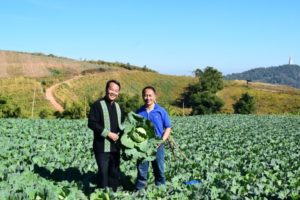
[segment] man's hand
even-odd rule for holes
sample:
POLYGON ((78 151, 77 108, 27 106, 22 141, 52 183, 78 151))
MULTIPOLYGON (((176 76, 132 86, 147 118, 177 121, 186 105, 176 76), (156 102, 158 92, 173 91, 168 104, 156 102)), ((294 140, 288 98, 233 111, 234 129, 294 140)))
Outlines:
POLYGON ((171 128, 166 128, 165 132, 164 133, 161 141, 157 147, 158 149, 161 145, 162 144, 169 138, 171 132, 171 128))
POLYGON ((119 139, 119 135, 115 133, 111 132, 109 132, 108 136, 111 140, 116 141, 119 139))
POLYGON ((164 142, 164 140, 161 140, 159 144, 158 143, 157 148, 159 148, 164 142))

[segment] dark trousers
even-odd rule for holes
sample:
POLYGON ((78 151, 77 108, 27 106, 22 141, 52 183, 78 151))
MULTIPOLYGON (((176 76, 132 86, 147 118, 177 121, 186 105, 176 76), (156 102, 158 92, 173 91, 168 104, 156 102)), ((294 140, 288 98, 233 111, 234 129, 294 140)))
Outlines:
POLYGON ((110 152, 102 153, 94 152, 96 161, 98 166, 97 183, 99 188, 111 187, 115 192, 119 185, 120 173, 120 153, 118 152, 110 152))

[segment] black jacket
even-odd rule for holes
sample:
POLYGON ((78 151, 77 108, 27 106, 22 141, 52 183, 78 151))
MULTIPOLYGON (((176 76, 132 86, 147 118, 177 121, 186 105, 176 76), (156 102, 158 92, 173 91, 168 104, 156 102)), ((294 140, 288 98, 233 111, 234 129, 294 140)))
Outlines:
MULTIPOLYGON (((101 106, 100 101, 104 99, 108 109, 110 121, 110 131, 116 133, 120 133, 121 135, 121 131, 119 127, 115 102, 111 104, 106 98, 102 98, 93 103, 90 109, 90 111, 88 121, 88 126, 92 131, 93 129, 94 135, 93 148, 94 152, 104 152, 104 138, 101 134, 103 132, 104 128, 104 120, 103 111, 101 106)), ((116 142, 113 141, 106 137, 110 142, 110 152, 119 152, 120 150, 120 139, 116 142)), ((122 122, 124 121, 124 117, 122 112, 121 115, 122 122)), ((107 139, 105 142, 108 142, 107 139)))

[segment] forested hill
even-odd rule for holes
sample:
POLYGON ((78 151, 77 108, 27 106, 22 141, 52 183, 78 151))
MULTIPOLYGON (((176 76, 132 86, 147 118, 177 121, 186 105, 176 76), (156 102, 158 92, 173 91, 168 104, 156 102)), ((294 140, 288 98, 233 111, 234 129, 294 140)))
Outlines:
POLYGON ((268 83, 277 84, 281 84, 290 86, 298 88, 300 88, 300 66, 298 65, 282 65, 275 67, 275 66, 263 68, 263 67, 254 69, 240 73, 235 73, 228 75, 225 76, 225 79, 234 80, 247 80, 258 81, 268 83))

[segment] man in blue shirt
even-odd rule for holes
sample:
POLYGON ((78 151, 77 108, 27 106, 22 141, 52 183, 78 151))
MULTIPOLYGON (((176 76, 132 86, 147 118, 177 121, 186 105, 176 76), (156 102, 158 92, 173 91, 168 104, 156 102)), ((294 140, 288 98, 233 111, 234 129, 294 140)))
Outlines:
MULTIPOLYGON (((154 126, 156 136, 162 139, 162 143, 158 146, 156 155, 156 159, 152 162, 153 172, 154 170, 155 183, 157 186, 165 184, 164 165, 164 147, 163 142, 167 140, 170 135, 171 131, 171 125, 168 114, 165 109, 156 103, 156 92, 155 88, 151 86, 148 86, 143 89, 142 94, 144 102, 144 106, 143 106, 136 112, 152 122, 154 126)), ((145 162, 138 161, 137 166, 138 176, 137 174, 136 189, 139 190, 144 188, 147 184, 147 177, 149 165, 149 161, 143 161, 145 162)))

